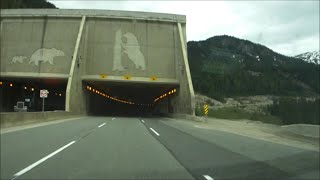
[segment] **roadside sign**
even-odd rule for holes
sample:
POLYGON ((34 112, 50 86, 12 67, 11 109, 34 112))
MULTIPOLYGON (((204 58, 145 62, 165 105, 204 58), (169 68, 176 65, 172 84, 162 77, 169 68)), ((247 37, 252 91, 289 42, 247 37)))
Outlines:
POLYGON ((152 76, 149 78, 153 81, 157 80, 157 77, 156 76, 152 76))
POLYGON ((205 104, 203 106, 205 116, 209 115, 208 114, 208 106, 209 105, 205 104))
POLYGON ((42 101, 42 112, 44 112, 44 102, 45 104, 44 100, 46 98, 47 98, 49 93, 48 90, 44 89, 40 90, 40 98, 44 99, 43 100, 42 101))
POLYGON ((126 75, 125 74, 124 79, 129 80, 131 79, 131 76, 130 75, 126 75))
POLYGON ((99 75, 101 79, 104 79, 108 76, 105 74, 101 74, 99 75))
POLYGON ((48 90, 43 89, 41 90, 40 91, 40 98, 47 98, 48 96, 48 92, 49 94, 48 90))

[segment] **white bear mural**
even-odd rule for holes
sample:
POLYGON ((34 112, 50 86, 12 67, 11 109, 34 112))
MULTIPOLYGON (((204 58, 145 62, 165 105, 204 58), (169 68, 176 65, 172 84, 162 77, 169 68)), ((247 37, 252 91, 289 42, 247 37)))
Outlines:
POLYGON ((13 57, 11 62, 15 64, 18 63, 24 63, 22 62, 28 58, 25 56, 15 56, 13 57))
POLYGON ((122 61, 121 57, 122 53, 123 53, 127 54, 128 58, 134 63, 136 68, 141 68, 141 70, 145 70, 146 66, 145 64, 145 60, 144 56, 141 52, 139 43, 137 39, 133 33, 128 32, 122 35, 122 33, 121 29, 120 29, 116 31, 115 38, 114 52, 113 63, 113 71, 117 70, 122 71, 126 69, 122 66, 122 61), (122 42, 122 38, 126 38, 126 42, 122 42))
POLYGON ((124 50, 123 52, 127 54, 129 58, 136 66, 136 68, 142 67, 140 68, 143 70, 145 70, 145 60, 143 55, 140 49, 140 47, 137 38, 132 33, 128 32, 123 35, 127 40, 127 42, 126 43, 122 43, 122 48, 123 46, 124 50))
POLYGON ((43 63, 47 62, 52 65, 54 65, 53 59, 58 56, 63 56, 65 55, 63 51, 53 48, 45 49, 47 48, 42 48, 37 50, 32 54, 32 55, 30 59, 29 64, 33 64, 37 66, 38 66, 40 61, 45 62, 43 63))
POLYGON ((113 71, 117 70, 122 71, 124 70, 123 65, 122 67, 121 52, 122 48, 121 46, 122 42, 121 40, 122 32, 120 29, 116 31, 115 38, 114 50, 113 65, 113 71))

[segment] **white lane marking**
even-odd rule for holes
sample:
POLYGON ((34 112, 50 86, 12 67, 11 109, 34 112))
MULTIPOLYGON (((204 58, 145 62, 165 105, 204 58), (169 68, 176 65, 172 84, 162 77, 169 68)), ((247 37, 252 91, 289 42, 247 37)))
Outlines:
POLYGON ((71 142, 57 150, 43 158, 32 164, 20 171, 15 174, 13 179, 17 178, 17 177, 22 175, 23 174, 27 172, 38 165, 55 155, 60 152, 66 148, 70 146, 77 141, 73 141, 71 142))
POLYGON ((113 121, 115 118, 112 118, 113 121))
POLYGON ((107 123, 104 123, 100 125, 97 127, 99 128, 105 125, 107 123))
POLYGON ((208 180, 215 180, 213 178, 208 175, 202 175, 208 180))
POLYGON ((153 128, 149 128, 158 136, 160 136, 160 134, 156 132, 153 128))
POLYGON ((140 120, 144 123, 146 122, 144 120, 140 120))

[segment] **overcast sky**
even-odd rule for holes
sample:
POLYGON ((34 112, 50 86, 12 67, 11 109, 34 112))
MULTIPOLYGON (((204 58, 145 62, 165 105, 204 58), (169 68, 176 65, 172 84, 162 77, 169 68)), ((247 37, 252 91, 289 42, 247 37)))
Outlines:
POLYGON ((279 53, 291 56, 310 51, 319 51, 319 1, 256 1, 211 1, 119 1, 101 1, 83 0, 76 1, 64 0, 48 0, 59 8, 64 9, 95 9, 118 10, 141 11, 179 14, 186 15, 187 19, 187 40, 204 40, 213 36, 226 34, 264 45, 279 53))

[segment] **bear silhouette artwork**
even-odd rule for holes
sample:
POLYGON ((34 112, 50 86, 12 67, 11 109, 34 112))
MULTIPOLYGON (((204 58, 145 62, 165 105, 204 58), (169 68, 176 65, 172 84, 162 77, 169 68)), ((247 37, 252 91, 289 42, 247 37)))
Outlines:
POLYGON ((122 42, 121 40, 122 32, 120 28, 116 33, 115 36, 114 52, 113 59, 113 71, 120 70, 118 71, 123 71, 124 69, 122 64, 121 53, 122 48, 121 46, 122 42))
POLYGON ((140 49, 140 46, 138 41, 134 34, 129 32, 122 34, 121 28, 116 31, 115 38, 115 40, 113 56, 113 71, 123 71, 127 69, 128 68, 123 67, 122 62, 122 54, 126 54, 127 55, 129 60, 134 63, 136 68, 141 68, 141 70, 146 70, 145 59, 140 49))
POLYGON ((122 46, 124 49, 123 53, 127 54, 129 59, 135 64, 136 68, 142 67, 140 68, 143 70, 145 70, 145 60, 143 55, 140 49, 140 47, 137 39, 134 35, 133 33, 128 32, 123 35, 127 40, 124 44, 122 41, 122 46))
POLYGON ((15 64, 16 63, 23 63, 24 60, 28 58, 25 56, 15 56, 13 57, 11 62, 15 64))
POLYGON ((43 63, 47 62, 52 65, 54 65, 53 61, 55 57, 59 56, 63 56, 65 55, 63 51, 53 48, 47 48, 49 49, 43 48, 36 50, 32 55, 30 59, 29 64, 36 64, 34 65, 38 66, 40 61, 44 62, 43 63))

